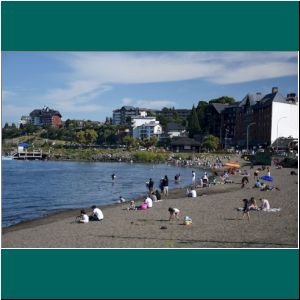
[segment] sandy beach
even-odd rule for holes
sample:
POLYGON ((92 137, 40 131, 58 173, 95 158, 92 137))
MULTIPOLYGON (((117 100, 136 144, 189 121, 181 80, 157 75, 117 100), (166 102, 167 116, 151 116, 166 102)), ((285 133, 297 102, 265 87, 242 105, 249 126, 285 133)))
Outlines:
MULTIPOLYGON (((249 183, 245 188, 241 188, 241 180, 243 176, 237 174, 230 177, 234 182, 230 184, 220 184, 206 188, 197 188, 198 198, 189 198, 185 196, 186 189, 171 190, 168 199, 153 204, 153 208, 140 211, 127 211, 128 203, 101 207, 104 214, 104 220, 100 222, 90 222, 86 224, 75 223, 75 218, 79 213, 78 209, 60 213, 41 219, 23 223, 2 229, 2 248, 9 248, 294 248, 298 247, 298 176, 289 175, 292 170, 298 172, 298 170, 286 168, 282 169, 271 168, 271 174, 274 179, 272 184, 279 188, 271 191, 261 191, 253 187, 255 181, 253 176, 254 170, 247 166, 241 169, 250 171, 249 183), (250 211, 250 222, 246 219, 242 219, 242 213, 235 209, 243 206, 241 199, 255 197, 258 203, 259 197, 268 199, 272 208, 281 208, 280 212, 250 211), (192 218, 194 224, 187 226, 180 220, 169 221, 168 207, 175 207, 181 210, 181 217, 188 216, 192 218)), ((259 175, 265 175, 268 171, 262 171, 259 175)), ((90 207, 86 212, 91 213, 90 207)))

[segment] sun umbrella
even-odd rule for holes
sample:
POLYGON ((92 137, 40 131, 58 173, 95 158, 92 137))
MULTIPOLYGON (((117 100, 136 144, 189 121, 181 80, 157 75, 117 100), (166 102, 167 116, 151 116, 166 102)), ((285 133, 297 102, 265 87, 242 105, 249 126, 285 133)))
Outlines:
POLYGON ((240 168, 240 165, 236 163, 232 162, 228 162, 224 164, 226 166, 236 168, 240 168))

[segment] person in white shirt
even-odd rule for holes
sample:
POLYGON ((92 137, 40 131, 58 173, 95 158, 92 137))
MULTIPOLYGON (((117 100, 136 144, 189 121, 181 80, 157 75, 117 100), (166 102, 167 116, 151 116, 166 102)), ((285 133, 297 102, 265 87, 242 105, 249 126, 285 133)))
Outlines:
POLYGON ((268 200, 266 199, 264 199, 260 198, 261 204, 260 208, 263 210, 268 210, 270 209, 270 205, 268 200))
POLYGON ((195 171, 192 171, 192 184, 195 185, 196 177, 195 171))
POLYGON ((81 210, 81 215, 79 221, 79 223, 87 223, 89 222, 89 218, 85 211, 86 210, 81 210))
POLYGON ((146 203, 148 208, 151 208, 153 206, 153 202, 151 198, 149 197, 147 197, 144 202, 145 203, 146 203))
POLYGON ((171 208, 171 206, 168 210, 170 214, 169 221, 174 218, 176 218, 178 221, 179 219, 180 210, 177 208, 171 208))
POLYGON ((102 211, 94 205, 91 208, 93 209, 93 213, 92 214, 89 218, 90 221, 101 221, 104 217, 102 211))

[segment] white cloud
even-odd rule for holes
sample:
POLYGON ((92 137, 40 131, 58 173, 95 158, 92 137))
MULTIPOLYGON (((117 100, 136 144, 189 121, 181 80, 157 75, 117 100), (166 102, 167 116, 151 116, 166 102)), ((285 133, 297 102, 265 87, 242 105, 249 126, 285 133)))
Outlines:
POLYGON ((125 97, 127 98, 122 99, 122 103, 124 106, 126 102, 128 106, 129 104, 133 106, 144 108, 155 109, 161 109, 164 107, 171 107, 176 106, 176 103, 174 101, 166 100, 153 100, 147 99, 149 100, 144 99, 140 99, 136 100, 129 98, 125 97))
POLYGON ((214 78, 210 78, 213 82, 221 84, 226 84, 246 82, 257 80, 267 79, 282 77, 286 76, 297 75, 298 71, 297 65, 292 63, 286 62, 275 62, 271 63, 263 63, 259 65, 250 65, 242 66, 233 70, 219 75, 214 78))

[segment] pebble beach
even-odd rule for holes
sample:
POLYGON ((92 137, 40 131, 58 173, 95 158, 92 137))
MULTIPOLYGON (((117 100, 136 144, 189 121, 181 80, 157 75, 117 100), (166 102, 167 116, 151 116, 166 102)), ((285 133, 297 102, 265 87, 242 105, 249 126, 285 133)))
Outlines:
MULTIPOLYGON (((255 182, 253 174, 255 170, 247 166, 242 168, 249 172, 249 183, 245 188, 241 188, 241 180, 243 176, 238 174, 230 176, 233 183, 216 185, 203 188, 197 188, 197 198, 186 198, 186 188, 171 190, 168 197, 162 201, 153 203, 153 207, 146 210, 128 211, 129 203, 125 203, 101 207, 105 218, 100 222, 90 222, 86 224, 80 224, 74 221, 79 214, 78 209, 60 213, 36 220, 22 223, 2 229, 2 248, 298 248, 298 176, 291 175, 291 170, 298 171, 290 168, 277 169, 271 166, 272 184, 278 188, 271 191, 262 191, 253 187, 255 182), (236 210, 243 205, 241 199, 255 197, 258 203, 259 198, 268 199, 272 208, 281 208, 279 212, 250 211, 250 221, 242 217, 243 213, 236 210), (180 209, 180 220, 169 220, 168 207, 175 207, 180 209), (192 225, 183 225, 183 216, 192 218, 192 225)), ((87 208, 87 213, 91 214, 91 209, 87 208)), ((141 203, 143 199, 139 199, 136 204, 141 203)), ((265 175, 266 171, 262 171, 260 175, 265 175)))

